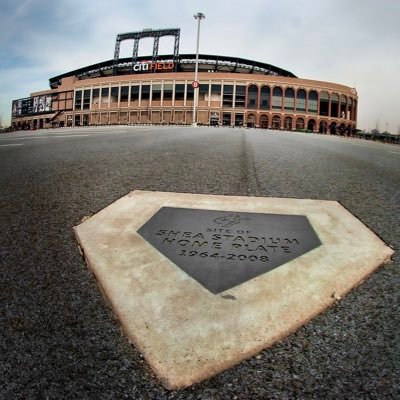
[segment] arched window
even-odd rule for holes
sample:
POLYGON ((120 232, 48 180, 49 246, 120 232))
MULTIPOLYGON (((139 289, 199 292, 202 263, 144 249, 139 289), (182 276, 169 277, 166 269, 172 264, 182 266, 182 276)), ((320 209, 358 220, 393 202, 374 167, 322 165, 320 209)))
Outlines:
POLYGON ((288 111, 294 110, 294 90, 291 88, 287 88, 285 91, 284 108, 286 110, 290 110, 288 111))
POLYGON ((301 89, 300 88, 297 92, 297 98, 296 107, 296 111, 303 112, 307 111, 306 110, 306 94, 305 90, 301 89))
POLYGON ((349 116, 348 114, 348 119, 352 120, 353 118, 353 101, 351 97, 349 97, 348 100, 348 110, 349 116))
POLYGON ((345 119, 347 118, 346 114, 347 108, 347 97, 343 95, 341 95, 340 100, 340 118, 345 119))
POLYGON ((318 93, 315 91, 310 91, 309 93, 309 97, 308 112, 311 114, 317 114, 318 108, 318 93))
POLYGON ((358 100, 356 99, 354 99, 354 107, 353 120, 356 121, 357 119, 357 112, 358 106, 357 108, 358 102, 358 100))
POLYGON ((255 85, 250 85, 248 89, 248 95, 247 104, 247 108, 254 109, 258 108, 258 87, 255 85))
POLYGON ((319 115, 326 116, 330 115, 329 114, 329 94, 326 92, 322 92, 320 95, 319 111, 319 115))
POLYGON ((303 130, 305 126, 305 123, 303 118, 298 118, 296 121, 296 130, 303 130))
POLYGON ((280 117, 275 115, 274 117, 273 115, 272 122, 272 129, 280 129, 281 122, 281 118, 280 117))
POLYGON ((332 122, 330 125, 329 129, 330 133, 330 134, 335 135, 337 134, 337 124, 336 122, 332 122))
POLYGON ((319 129, 319 133, 325 133, 323 134, 327 133, 328 125, 327 121, 324 121, 324 120, 320 122, 319 129))
POLYGON ((307 130, 313 132, 315 131, 316 123, 317 122, 313 119, 310 119, 307 124, 307 130))
POLYGON ((293 121, 291 117, 286 117, 284 120, 284 129, 287 130, 291 131, 292 129, 293 122, 291 121, 293 121))
POLYGON ((256 116, 253 114, 248 114, 247 119, 247 126, 250 127, 255 127, 256 123, 256 116))
POLYGON ((265 129, 267 129, 268 128, 268 124, 269 120, 267 115, 264 114, 260 116, 260 128, 265 129))
POLYGON ((280 87, 276 87, 273 89, 272 104, 272 108, 274 109, 281 110, 282 108, 282 90, 280 87))
POLYGON ((266 86, 262 86, 261 89, 261 96, 260 101, 261 99, 260 108, 263 109, 268 109, 269 111, 271 103, 270 102, 270 98, 271 92, 270 87, 266 86))
POLYGON ((339 106, 339 98, 337 94, 332 94, 331 99, 331 111, 330 116, 336 118, 338 118, 339 106))

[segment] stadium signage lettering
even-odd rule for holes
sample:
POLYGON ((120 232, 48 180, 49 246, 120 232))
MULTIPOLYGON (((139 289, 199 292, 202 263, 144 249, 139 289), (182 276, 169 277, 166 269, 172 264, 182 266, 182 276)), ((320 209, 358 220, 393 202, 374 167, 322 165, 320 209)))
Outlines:
POLYGON ((174 62, 151 62, 145 61, 147 62, 140 62, 136 63, 133 65, 133 69, 135 72, 146 71, 168 70, 172 70, 174 67, 174 62))

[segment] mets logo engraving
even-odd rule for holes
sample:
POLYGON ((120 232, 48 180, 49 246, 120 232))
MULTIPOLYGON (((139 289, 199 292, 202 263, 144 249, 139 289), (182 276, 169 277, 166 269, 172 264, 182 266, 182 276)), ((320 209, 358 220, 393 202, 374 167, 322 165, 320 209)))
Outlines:
POLYGON ((250 219, 246 217, 242 217, 238 214, 229 214, 229 215, 221 217, 214 219, 214 223, 215 223, 222 226, 221 227, 227 228, 232 226, 238 224, 243 221, 249 220, 250 219))

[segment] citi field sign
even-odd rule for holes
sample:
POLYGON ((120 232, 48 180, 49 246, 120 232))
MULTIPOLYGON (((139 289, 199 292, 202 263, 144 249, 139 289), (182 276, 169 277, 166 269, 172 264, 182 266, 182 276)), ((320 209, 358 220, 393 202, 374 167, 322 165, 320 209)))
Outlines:
POLYGON ((133 71, 138 72, 152 71, 150 72, 158 71, 166 71, 173 70, 175 65, 175 63, 171 62, 156 62, 146 61, 143 61, 133 64, 133 71))

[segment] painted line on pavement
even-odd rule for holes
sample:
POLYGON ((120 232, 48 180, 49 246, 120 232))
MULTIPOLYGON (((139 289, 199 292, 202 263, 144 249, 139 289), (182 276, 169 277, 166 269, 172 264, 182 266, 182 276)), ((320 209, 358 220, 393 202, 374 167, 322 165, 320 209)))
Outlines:
POLYGON ((24 144, 20 143, 17 143, 13 144, 0 144, 0 146, 4 147, 9 146, 21 146, 24 144))
POLYGON ((90 136, 87 134, 77 134, 73 135, 68 135, 60 136, 62 135, 52 136, 43 136, 27 137, 9 138, 2 138, 1 137, 0 142, 4 140, 30 140, 55 138, 64 137, 85 137, 90 136))
POLYGON ((81 137, 87 137, 92 135, 84 134, 76 134, 74 135, 64 135, 52 136, 50 137, 59 138, 64 138, 81 137))

